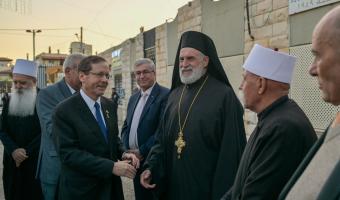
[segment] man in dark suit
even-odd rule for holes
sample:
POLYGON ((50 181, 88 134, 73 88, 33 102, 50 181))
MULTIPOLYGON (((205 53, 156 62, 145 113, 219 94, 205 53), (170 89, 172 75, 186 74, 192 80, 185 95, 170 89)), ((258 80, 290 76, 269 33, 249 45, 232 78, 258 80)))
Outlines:
MULTIPOLYGON (((166 103, 169 91, 168 89, 161 86, 156 82, 155 65, 153 61, 147 58, 143 58, 136 61, 135 64, 134 73, 138 84, 141 90, 130 97, 127 110, 127 115, 122 130, 122 135, 124 146, 137 156, 142 161, 147 155, 154 143, 154 137, 166 103)), ((151 191, 146 189, 140 185, 139 176, 142 170, 138 170, 136 178, 134 180, 134 187, 136 200, 148 200, 152 199, 151 191)))
POLYGON ((67 98, 80 89, 81 85, 78 75, 78 66, 80 62, 85 56, 82 54, 76 53, 68 56, 65 60, 63 66, 65 77, 58 82, 41 90, 38 95, 36 103, 37 112, 40 122, 42 132, 41 137, 41 143, 37 168, 37 177, 39 178, 45 200, 56 200, 57 188, 60 172, 60 162, 58 154, 56 152, 52 137, 52 114, 57 104, 67 98))
POLYGON ((80 92, 67 99, 58 105, 53 116, 53 126, 52 131, 61 162, 61 172, 59 184, 59 199, 66 200, 114 200, 124 200, 120 176, 124 176, 133 179, 139 166, 139 162, 134 154, 124 152, 121 142, 118 136, 117 115, 112 101, 102 96, 107 88, 110 70, 107 62, 102 57, 96 56, 89 56, 81 61, 78 70, 79 74, 79 78, 82 84, 80 92), (120 161, 121 157, 124 161, 120 161))

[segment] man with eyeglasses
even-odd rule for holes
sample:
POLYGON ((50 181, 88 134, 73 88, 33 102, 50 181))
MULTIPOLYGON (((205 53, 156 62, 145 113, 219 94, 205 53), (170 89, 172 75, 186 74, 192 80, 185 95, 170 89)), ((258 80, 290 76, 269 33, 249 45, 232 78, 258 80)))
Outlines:
MULTIPOLYGON (((124 145, 129 152, 134 153, 142 162, 146 157, 154 143, 154 137, 156 133, 159 122, 162 117, 163 112, 167 99, 169 91, 168 89, 159 85, 156 81, 155 65, 153 61, 147 58, 140 58, 135 63, 134 72, 140 91, 130 97, 127 110, 127 115, 122 130, 122 136, 124 145)), ((151 192, 140 185, 139 176, 142 170, 138 170, 136 177, 134 180, 134 187, 136 200, 149 200, 153 198, 151 192)))
POLYGON ((102 96, 107 88, 110 70, 108 64, 104 58, 97 56, 89 56, 81 61, 78 68, 79 78, 82 84, 80 92, 59 104, 56 108, 53 118, 53 126, 52 131, 61 162, 61 172, 59 184, 59 199, 66 200, 91 200, 95 199, 102 200, 108 200, 115 199, 120 200, 124 199, 120 176, 124 176, 130 178, 134 178, 137 168, 139 168, 139 161, 135 155, 131 153, 123 153, 124 149, 118 135, 117 115, 112 101, 102 96))

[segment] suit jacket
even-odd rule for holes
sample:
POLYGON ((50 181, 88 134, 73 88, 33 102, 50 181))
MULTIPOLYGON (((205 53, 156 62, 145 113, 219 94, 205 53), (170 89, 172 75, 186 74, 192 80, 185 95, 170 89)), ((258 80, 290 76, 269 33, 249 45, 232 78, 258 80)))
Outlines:
MULTIPOLYGON (((319 186, 320 184, 324 185, 327 184, 327 179, 332 177, 330 176, 332 171, 337 167, 335 166, 339 159, 340 153, 339 155, 338 147, 340 144, 340 135, 339 128, 330 130, 327 129, 324 133, 314 145, 306 156, 285 187, 281 193, 279 199, 291 199, 312 198, 316 199, 316 195, 320 195, 319 186)), ((331 200, 334 198, 329 198, 327 199, 331 200)))
POLYGON ((340 178, 340 162, 339 160, 336 166, 323 187, 319 195, 317 200, 327 200, 336 199, 340 199, 340 186, 339 182, 340 178))
POLYGON ((61 162, 61 172, 59 186, 59 199, 66 200, 73 200, 77 199, 86 200, 112 200, 116 200, 124 199, 120 177, 113 175, 112 172, 114 164, 121 156, 124 151, 118 135, 117 117, 113 102, 105 97, 101 97, 101 106, 108 132, 108 144, 101 132, 100 128, 97 122, 80 93, 78 93, 58 105, 53 116, 53 135, 60 158, 61 162))
MULTIPOLYGON (((144 158, 148 155, 149 151, 154 143, 154 138, 160 121, 162 117, 165 106, 167 102, 169 91, 167 88, 163 87, 156 83, 153 88, 143 109, 138 126, 137 131, 137 136, 138 140, 139 150, 141 154, 144 158)), ((121 134, 125 149, 129 149, 129 135, 133 117, 135 109, 141 96, 141 92, 138 92, 130 97, 127 109, 127 115, 123 125, 121 134)))
POLYGON ((36 104, 37 112, 40 122, 42 132, 41 137, 41 144, 39 154, 37 169, 37 176, 41 182, 46 183, 53 184, 57 184, 59 178, 60 172, 60 162, 59 157, 56 151, 52 136, 52 114, 54 110, 58 103, 72 95, 70 90, 67 85, 64 79, 48 87, 41 90, 40 91, 37 97, 36 104))

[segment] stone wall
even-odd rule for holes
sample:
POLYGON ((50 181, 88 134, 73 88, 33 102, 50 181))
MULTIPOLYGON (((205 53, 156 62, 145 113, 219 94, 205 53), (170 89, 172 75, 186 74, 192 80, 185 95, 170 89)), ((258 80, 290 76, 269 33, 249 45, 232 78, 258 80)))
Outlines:
POLYGON ((180 38, 181 34, 186 31, 192 30, 197 31, 201 31, 201 20, 202 12, 200 0, 194 0, 185 5, 178 9, 177 17, 178 27, 178 38, 180 38))
MULTIPOLYGON (((250 0, 249 2, 250 26, 252 34, 256 40, 252 41, 248 34, 248 30, 247 23, 245 23, 245 44, 244 53, 248 54, 255 43, 268 47, 273 48, 277 48, 281 51, 288 52, 289 42, 289 28, 288 5, 288 1, 282 0, 250 0)), ((245 20, 247 19, 245 9, 245 20)))
POLYGON ((168 68, 167 63, 167 25, 166 23, 156 27, 155 41, 156 55, 156 78, 158 83, 166 87, 170 87, 170 82, 167 77, 168 68))

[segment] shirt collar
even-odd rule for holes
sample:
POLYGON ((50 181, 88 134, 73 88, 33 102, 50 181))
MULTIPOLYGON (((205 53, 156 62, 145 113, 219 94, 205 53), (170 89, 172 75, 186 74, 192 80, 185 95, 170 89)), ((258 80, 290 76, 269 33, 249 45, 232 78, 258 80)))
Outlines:
POLYGON ((92 109, 94 106, 95 102, 97 102, 101 108, 100 99, 100 97, 95 101, 92 99, 81 89, 80 92, 81 95, 84 100, 90 109, 92 109))
POLYGON ((77 91, 75 90, 65 81, 65 82, 69 89, 71 93, 72 94, 73 94, 77 91))

